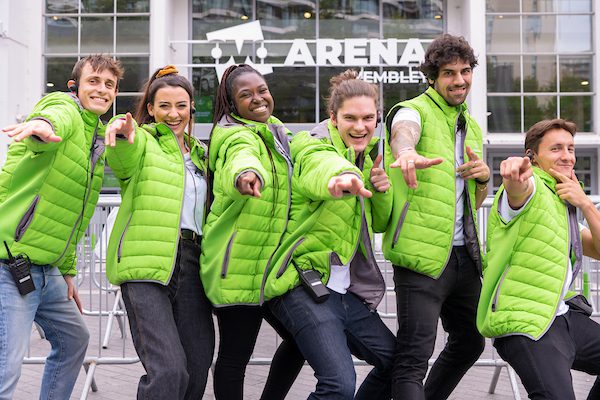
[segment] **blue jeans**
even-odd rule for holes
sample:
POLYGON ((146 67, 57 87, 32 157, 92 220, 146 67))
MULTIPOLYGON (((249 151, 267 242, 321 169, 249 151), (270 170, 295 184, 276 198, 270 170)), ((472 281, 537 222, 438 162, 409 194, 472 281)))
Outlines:
POLYGON ((46 360, 40 393, 40 399, 69 399, 82 365, 89 341, 89 333, 74 301, 68 300, 66 282, 57 268, 47 265, 43 266, 33 265, 31 271, 36 290, 24 296, 20 295, 6 264, 0 261, 0 400, 12 399, 20 375, 22 362, 28 347, 34 320, 44 331, 46 338, 51 343, 51 350, 46 360))
POLYGON ((306 293, 302 287, 298 287, 281 297, 270 300, 268 304, 272 312, 293 336, 300 350, 315 372, 318 381, 315 391, 309 395, 309 399, 389 399, 391 395, 391 372, 395 342, 395 337, 376 313, 369 310, 358 297, 351 293, 341 294, 332 291, 327 301, 319 304, 314 302, 306 293), (352 359, 352 354, 374 366, 373 370, 367 376, 355 396, 356 375, 352 359))

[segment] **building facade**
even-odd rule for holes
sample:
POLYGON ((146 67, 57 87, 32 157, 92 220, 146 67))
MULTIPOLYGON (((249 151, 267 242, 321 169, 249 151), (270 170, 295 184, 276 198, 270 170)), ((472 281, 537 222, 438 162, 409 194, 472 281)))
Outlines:
MULTIPOLYGON (((562 117, 578 124, 576 172, 590 194, 598 194, 600 133, 596 121, 600 111, 595 90, 597 72, 598 18, 593 0, 186 0, 22 0, 0 2, 0 127, 21 121, 42 94, 57 90, 65 90, 71 67, 80 55, 99 52, 112 54, 124 63, 126 74, 111 114, 132 110, 145 80, 156 67, 175 64, 194 83, 196 110, 195 135, 207 139, 211 124, 213 99, 220 74, 229 63, 251 63, 264 74, 275 100, 275 114, 294 132, 311 127, 326 117, 325 102, 329 78, 347 68, 360 70, 362 78, 380 85, 384 113, 395 103, 420 93, 428 86, 417 68, 424 51, 433 38, 444 32, 465 36, 475 49, 479 62, 468 101, 470 110, 485 131, 485 157, 494 172, 494 188, 499 187, 498 165, 506 156, 522 154, 523 135, 534 122, 544 118, 562 117)), ((0 165, 5 157, 9 139, 0 135, 0 165)))

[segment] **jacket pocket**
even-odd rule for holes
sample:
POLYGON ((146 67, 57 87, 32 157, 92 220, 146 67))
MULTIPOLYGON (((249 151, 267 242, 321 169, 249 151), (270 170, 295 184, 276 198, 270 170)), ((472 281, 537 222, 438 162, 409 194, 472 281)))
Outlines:
POLYGON ((15 241, 19 241, 23 236, 27 229, 31 223, 38 203, 41 196, 36 195, 31 204, 24 214, 17 226, 15 232, 15 241))
POLYGON ((129 216, 129 218, 121 235, 119 241, 117 252, 117 262, 119 263, 121 259, 122 245, 123 245, 124 237, 127 231, 131 221, 133 214, 129 216))
POLYGON ((509 264, 507 266, 501 277, 495 290, 491 305, 491 312, 495 312, 497 308, 497 303, 499 298, 500 290, 510 268, 509 264))
POLYGON ((227 245, 224 258, 223 261, 221 274, 221 278, 225 278, 227 274, 228 270, 228 265, 229 265, 231 249, 233 245, 234 240, 237 233, 237 231, 232 234, 232 235, 227 245))
POLYGON ((296 242, 288 252, 285 257, 283 262, 276 275, 276 278, 280 278, 283 274, 286 271, 291 259, 294 252, 305 239, 306 238, 302 237, 296 242))
POLYGON ((392 248, 394 248, 398 240, 400 232, 406 216, 410 203, 407 201, 404 205, 400 214, 396 228, 394 232, 392 244, 392 248))

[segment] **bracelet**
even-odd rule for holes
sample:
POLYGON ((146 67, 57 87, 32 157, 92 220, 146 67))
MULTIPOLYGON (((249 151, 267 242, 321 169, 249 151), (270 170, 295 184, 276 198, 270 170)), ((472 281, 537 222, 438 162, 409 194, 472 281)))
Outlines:
POLYGON ((490 177, 488 177, 487 180, 483 181, 480 180, 476 178, 475 179, 476 184, 480 185, 484 185, 488 186, 487 185, 490 180, 490 177))
POLYGON ((482 186, 476 185, 476 189, 479 191, 484 192, 482 191, 487 191, 488 186, 487 183, 482 186))

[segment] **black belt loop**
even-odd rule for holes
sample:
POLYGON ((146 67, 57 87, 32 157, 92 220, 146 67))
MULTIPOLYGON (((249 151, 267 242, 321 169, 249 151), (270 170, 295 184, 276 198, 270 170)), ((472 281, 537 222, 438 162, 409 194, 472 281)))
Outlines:
POLYGON ((180 238, 184 240, 188 240, 192 241, 198 245, 202 244, 201 243, 202 236, 197 234, 195 231, 187 229, 180 229, 180 238))

